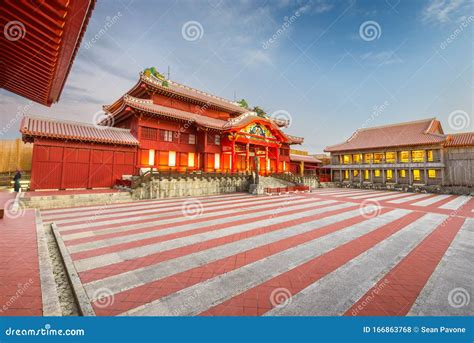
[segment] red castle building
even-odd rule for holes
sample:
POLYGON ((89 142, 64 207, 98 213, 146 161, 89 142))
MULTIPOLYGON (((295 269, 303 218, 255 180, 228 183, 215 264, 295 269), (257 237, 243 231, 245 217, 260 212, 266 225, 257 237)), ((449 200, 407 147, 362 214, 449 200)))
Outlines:
MULTIPOLYGON (((104 107, 107 117, 97 124, 91 124, 56 120, 30 116, 23 117, 20 129, 24 141, 34 143, 30 190, 111 187, 125 175, 138 175, 141 171, 153 169, 159 171, 191 172, 196 171, 233 173, 257 171, 262 175, 290 171, 290 145, 303 143, 303 138, 291 136, 281 131, 289 122, 250 111, 239 104, 166 79, 152 67, 142 72, 136 85, 112 104, 104 107)), ((296 163, 304 170, 299 159, 296 163)))

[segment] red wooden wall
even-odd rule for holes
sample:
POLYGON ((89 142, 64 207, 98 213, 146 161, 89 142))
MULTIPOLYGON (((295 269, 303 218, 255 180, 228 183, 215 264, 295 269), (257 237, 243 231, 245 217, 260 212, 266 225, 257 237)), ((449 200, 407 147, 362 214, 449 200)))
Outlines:
POLYGON ((87 188, 112 187, 116 179, 120 179, 124 175, 135 174, 136 147, 118 146, 103 144, 91 144, 73 143, 48 140, 35 140, 33 151, 32 171, 30 187, 31 190, 46 189, 87 188))

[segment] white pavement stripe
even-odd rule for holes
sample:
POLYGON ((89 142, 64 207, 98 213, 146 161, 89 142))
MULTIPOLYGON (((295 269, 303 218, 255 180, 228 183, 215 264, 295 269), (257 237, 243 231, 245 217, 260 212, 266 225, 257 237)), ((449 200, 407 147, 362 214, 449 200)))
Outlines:
POLYGON ((388 201, 388 203, 392 203, 397 204, 408 202, 414 200, 428 197, 431 194, 419 194, 411 193, 411 196, 405 198, 393 200, 388 201))
POLYGON ((301 234, 307 232, 354 217, 358 214, 358 210, 353 210, 347 212, 321 219, 293 226, 289 226, 283 229, 236 241, 172 259, 153 265, 147 266, 92 282, 85 285, 86 290, 88 294, 93 294, 100 288, 107 287, 112 293, 116 293, 133 288, 188 270, 237 254, 265 245, 269 244, 301 234))
MULTIPOLYGON (((222 237, 232 234, 253 230, 261 227, 279 223, 288 220, 294 220, 302 217, 301 213, 288 215, 282 217, 266 219, 264 223, 260 221, 245 224, 237 225, 231 227, 202 233, 175 239, 123 250, 117 252, 96 256, 75 261, 77 271, 81 272, 87 270, 93 269, 120 262, 176 248, 182 247, 199 242, 222 237)), ((304 213, 307 215, 313 215, 337 209, 349 207, 352 204, 341 204, 334 206, 317 209, 304 213)), ((195 223, 184 227, 179 228, 180 231, 196 228, 195 223)))
MULTIPOLYGON (((83 229, 87 228, 100 227, 107 225, 121 224, 126 225, 133 225, 134 222, 140 222, 146 220, 152 221, 160 218, 164 216, 168 216, 168 213, 164 212, 158 212, 155 214, 150 214, 146 215, 136 214, 135 216, 128 218, 111 219, 104 221, 96 221, 93 219, 84 223, 76 224, 62 224, 58 227, 60 232, 72 230, 83 229)), ((189 217, 186 217, 185 212, 177 211, 180 215, 176 216, 189 220, 189 217)), ((268 201, 276 202, 282 199, 274 198, 268 201)), ((300 197, 301 201, 308 201, 308 198, 304 197, 300 197)), ((232 203, 232 205, 237 205, 241 202, 239 201, 232 203)), ((230 208, 235 210, 235 206, 231 206, 230 208)), ((225 214, 225 211, 221 212, 225 214)), ((176 221, 176 218, 172 219, 176 221)), ((202 209, 205 211, 205 208, 202 209)), ((169 212, 172 213, 172 211, 169 212)))
POLYGON ((389 192, 378 192, 370 194, 367 194, 366 191, 363 195, 355 196, 348 197, 351 199, 360 199, 369 198, 377 196, 386 195, 384 194, 389 194, 389 192))
POLYGON ((297 199, 301 199, 304 197, 286 196, 285 197, 268 199, 254 197, 242 199, 241 198, 215 202, 192 202, 187 203, 185 202, 175 205, 171 205, 164 208, 163 206, 157 207, 149 205, 145 207, 135 208, 129 211, 125 208, 123 212, 106 214, 103 213, 91 216, 89 213, 70 219, 59 219, 54 221, 59 227, 65 227, 85 221, 92 222, 101 222, 106 223, 101 219, 128 217, 137 217, 147 213, 160 214, 166 216, 174 212, 182 214, 182 210, 188 206, 201 205, 203 210, 223 207, 228 209, 232 208, 236 205, 257 204, 267 202, 276 202, 285 200, 285 198, 293 200, 297 199))
MULTIPOLYGON (((133 234, 133 230, 147 228, 151 228, 171 223, 175 226, 184 225, 195 221, 196 217, 191 216, 187 217, 182 214, 170 219, 162 219, 160 215, 155 219, 149 220, 139 223, 118 225, 113 227, 104 229, 104 228, 94 226, 86 228, 90 230, 81 230, 82 232, 71 233, 66 234, 73 229, 66 228, 62 230, 58 230, 65 236, 63 238, 65 241, 78 238, 83 238, 93 236, 100 236, 105 234, 129 231, 133 234)), ((286 206, 289 202, 277 203, 268 203, 257 206, 248 207, 248 210, 259 209, 264 209, 278 207, 272 211, 280 210, 284 208, 291 210, 295 205, 314 204, 316 200, 312 199, 308 199, 302 198, 297 200, 293 200, 291 203, 292 206, 286 206)), ((224 211, 211 213, 207 213, 204 211, 198 218, 206 218, 228 214, 238 213, 242 213, 243 209, 237 209, 225 210, 224 211)), ((335 200, 325 200, 325 203, 335 203, 335 200)), ((107 225, 103 222, 101 226, 107 225)))
POLYGON ((405 193, 398 193, 397 191, 397 193, 389 195, 382 196, 373 198, 371 198, 371 200, 376 201, 384 201, 386 200, 409 196, 409 194, 405 193))
POLYGON ((444 209, 456 210, 463 206, 466 203, 473 197, 469 196, 458 196, 458 197, 439 207, 439 208, 444 209))
MULTIPOLYGON (((242 220, 265 216, 267 216, 263 219, 254 219, 257 221, 265 221, 279 213, 285 212, 289 209, 282 207, 276 210, 260 211, 256 210, 251 214, 236 216, 231 216, 224 218, 206 221, 205 223, 190 223, 186 225, 173 225, 173 227, 135 234, 132 232, 128 235, 109 238, 104 239, 100 239, 100 235, 96 240, 89 242, 73 245, 67 245, 69 252, 74 253, 91 250, 99 248, 113 246, 119 244, 138 241, 151 238, 158 237, 170 234, 184 232, 190 230, 205 228, 211 229, 215 225, 236 223, 242 220), (228 218, 233 218, 233 221, 228 218)), ((330 200, 329 201, 321 202, 304 204, 293 209, 300 211, 319 205, 331 204, 330 200)), ((301 212, 301 216, 305 216, 305 212, 301 212)))
POLYGON ((401 261, 412 249, 432 232, 448 216, 436 214, 427 214, 413 222, 391 236, 309 286, 298 293, 293 295, 291 301, 287 306, 273 309, 265 314, 269 316, 279 315, 286 316, 298 315, 319 316, 338 316, 343 314, 387 273, 401 261))
POLYGON ((250 196, 246 197, 229 198, 214 200, 202 200, 189 198, 183 201, 172 201, 165 203, 151 203, 144 205, 119 208, 109 208, 106 204, 101 210, 77 212, 73 214, 59 214, 52 216, 45 216, 45 220, 53 221, 57 224, 62 222, 65 223, 71 223, 76 222, 90 218, 98 219, 103 218, 107 218, 120 215, 126 213, 144 213, 152 211, 165 211, 173 209, 180 208, 185 204, 190 203, 194 203, 211 206, 218 204, 236 203, 252 201, 259 201, 266 200, 262 197, 258 198, 254 196, 250 196))
MULTIPOLYGON (((367 195, 367 192, 365 191, 357 191, 355 192, 351 192, 342 194, 334 195, 334 197, 346 197, 351 198, 362 195, 367 195)), ((386 192, 373 192, 368 195, 370 196, 374 196, 385 193, 386 192)))
POLYGON ((313 193, 334 193, 349 192, 353 191, 353 189, 343 188, 321 188, 313 190, 313 193))
POLYGON ((467 218, 460 230, 415 302, 408 315, 433 316, 474 316, 474 307, 471 302, 474 300, 474 273, 466 271, 467 266, 471 265, 474 260, 474 219, 467 218))
POLYGON ((183 316, 196 315, 233 297, 270 279, 279 275, 327 252, 338 246, 374 230, 383 225, 408 212, 403 210, 397 210, 349 227, 276 254, 190 287, 184 289, 158 300, 126 312, 122 315, 144 315, 183 316))
POLYGON ((436 196, 411 204, 413 206, 418 206, 425 207, 430 205, 434 203, 447 198, 451 196, 449 195, 439 195, 437 196, 436 196))
POLYGON ((139 206, 144 204, 153 203, 164 203, 162 204, 173 202, 182 202, 188 199, 213 199, 228 198, 247 197, 250 195, 247 193, 231 193, 224 195, 213 195, 197 197, 189 197, 173 198, 161 199, 139 200, 135 200, 131 202, 125 202, 109 204, 86 206, 69 208, 42 210, 42 214, 47 216, 55 214, 60 214, 66 212, 68 212, 74 215, 73 213, 88 210, 100 209, 106 206, 112 208, 116 208, 132 206, 139 206))
POLYGON ((343 189, 345 190, 328 191, 320 192, 312 192, 312 194, 323 195, 333 196, 340 195, 342 196, 347 194, 348 195, 354 193, 361 193, 361 195, 363 191, 359 190, 347 189, 348 190, 343 189))

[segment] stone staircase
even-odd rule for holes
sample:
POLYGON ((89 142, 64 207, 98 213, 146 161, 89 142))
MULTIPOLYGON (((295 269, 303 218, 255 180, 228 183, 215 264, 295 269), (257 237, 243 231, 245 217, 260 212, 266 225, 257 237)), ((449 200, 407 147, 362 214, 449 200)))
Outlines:
POLYGON ((270 176, 259 176, 259 184, 257 185, 254 184, 250 185, 249 193, 257 195, 265 194, 265 189, 268 188, 278 188, 291 187, 295 186, 295 183, 285 180, 277 178, 270 176))
POLYGON ((259 181, 259 183, 265 187, 266 188, 271 188, 282 187, 295 186, 295 183, 291 182, 287 180, 284 180, 270 176, 260 176, 259 181))

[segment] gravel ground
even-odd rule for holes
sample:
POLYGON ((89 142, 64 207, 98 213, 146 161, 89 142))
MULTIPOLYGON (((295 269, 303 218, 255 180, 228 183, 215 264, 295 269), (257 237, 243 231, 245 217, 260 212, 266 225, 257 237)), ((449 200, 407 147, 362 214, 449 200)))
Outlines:
POLYGON ((60 252, 53 234, 50 225, 44 225, 44 228, 48 245, 49 254, 54 276, 57 286, 58 295, 62 313, 63 316, 79 316, 79 310, 74 297, 71 285, 70 285, 60 252))

